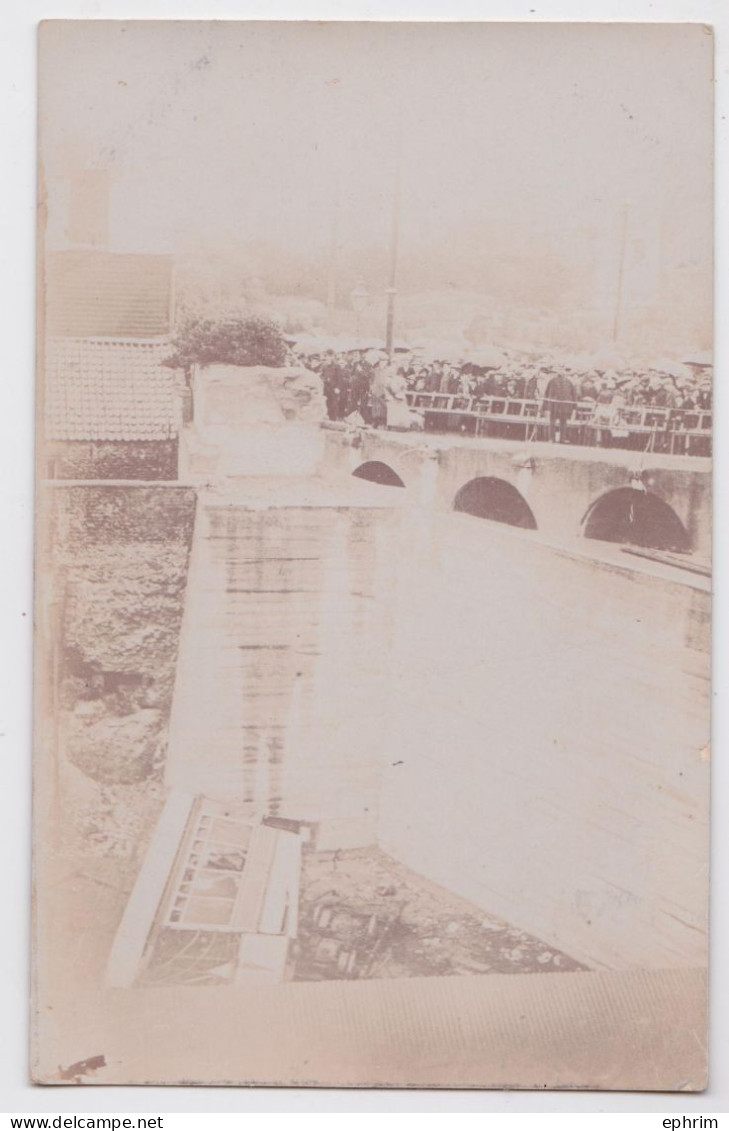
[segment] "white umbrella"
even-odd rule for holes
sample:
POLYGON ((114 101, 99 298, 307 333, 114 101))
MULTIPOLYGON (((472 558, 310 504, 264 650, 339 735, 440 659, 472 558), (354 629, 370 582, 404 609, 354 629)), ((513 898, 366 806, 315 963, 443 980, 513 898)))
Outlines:
POLYGON ((469 347, 454 341, 428 341, 424 344, 423 351, 424 357, 429 360, 438 361, 457 361, 463 359, 469 351, 469 347))
POLYGON ((589 372, 595 367, 590 356, 583 354, 569 354, 565 355, 560 355, 554 358, 554 362, 568 367, 577 372, 589 372))
POLYGON ((490 346, 476 348, 464 354, 464 360, 485 368, 499 368, 506 364, 508 360, 507 355, 501 350, 496 347, 490 346))
POLYGON ((650 371, 657 371, 666 374, 672 377, 691 378, 692 373, 689 367, 685 364, 669 359, 661 359, 647 366, 650 371))
POLYGON ((693 366, 703 368, 713 368, 713 355, 711 351, 703 351, 705 352, 696 353, 682 359, 684 364, 688 366, 693 366))

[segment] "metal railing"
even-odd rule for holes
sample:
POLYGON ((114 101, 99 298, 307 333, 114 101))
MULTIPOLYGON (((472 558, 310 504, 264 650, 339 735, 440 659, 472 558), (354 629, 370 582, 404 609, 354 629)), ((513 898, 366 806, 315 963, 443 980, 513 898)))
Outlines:
POLYGON ((437 426, 439 417, 444 417, 445 431, 453 430, 447 424, 448 418, 461 418, 461 427, 479 436, 497 435, 507 425, 509 434, 520 433, 525 440, 553 440, 556 428, 562 429, 571 442, 588 446, 639 446, 672 454, 711 455, 712 410, 682 409, 644 405, 622 406, 580 401, 563 401, 491 395, 484 397, 467 396, 461 393, 437 393, 410 391, 405 395, 411 407, 421 410, 430 426, 437 426))

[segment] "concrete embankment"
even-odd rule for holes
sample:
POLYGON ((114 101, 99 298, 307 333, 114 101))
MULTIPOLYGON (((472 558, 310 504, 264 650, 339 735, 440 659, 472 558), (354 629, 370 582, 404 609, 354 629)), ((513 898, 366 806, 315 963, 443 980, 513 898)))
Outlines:
POLYGON ((600 544, 551 545, 538 533, 408 505, 403 491, 353 483, 349 503, 291 482, 246 498, 211 496, 200 499, 172 717, 167 780, 186 789, 242 799, 254 810, 320 822, 322 848, 377 843, 410 867, 592 966, 615 968, 701 965, 705 960, 705 891, 700 881, 708 844, 709 593, 707 580, 666 566, 603 553, 600 544))

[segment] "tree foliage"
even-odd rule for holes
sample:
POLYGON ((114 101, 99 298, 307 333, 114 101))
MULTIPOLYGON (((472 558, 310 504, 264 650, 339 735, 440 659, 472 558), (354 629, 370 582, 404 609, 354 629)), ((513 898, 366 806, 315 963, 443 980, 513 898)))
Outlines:
POLYGON ((286 345, 280 328, 274 321, 261 317, 249 316, 245 317, 233 317, 217 320, 201 318, 191 318, 178 330, 172 342, 173 353, 163 363, 169 367, 189 369, 192 365, 283 366, 286 358, 286 345))

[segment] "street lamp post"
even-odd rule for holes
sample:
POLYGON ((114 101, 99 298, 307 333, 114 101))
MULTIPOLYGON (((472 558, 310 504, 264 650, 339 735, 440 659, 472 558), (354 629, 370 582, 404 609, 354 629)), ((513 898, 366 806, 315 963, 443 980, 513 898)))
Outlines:
POLYGON ((388 364, 392 363, 394 345, 395 307, 397 292, 397 275, 401 202, 402 135, 399 131, 397 138, 396 149, 392 218, 391 225, 389 286, 385 291, 387 298, 386 335, 386 348, 388 364))
POLYGON ((388 365, 392 363, 394 347, 395 301, 396 303, 397 289, 391 286, 386 289, 385 293, 387 297, 386 334, 386 348, 388 365))
POLYGON ((356 336, 358 345, 361 339, 361 317, 364 309, 369 298, 369 293, 363 281, 361 279, 350 293, 350 297, 356 320, 356 336))
POLYGON ((623 310, 623 292, 629 211, 627 203, 622 208, 621 232, 615 304, 612 332, 612 341, 618 342, 620 335, 623 310))

